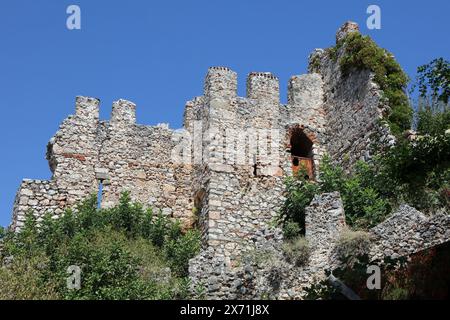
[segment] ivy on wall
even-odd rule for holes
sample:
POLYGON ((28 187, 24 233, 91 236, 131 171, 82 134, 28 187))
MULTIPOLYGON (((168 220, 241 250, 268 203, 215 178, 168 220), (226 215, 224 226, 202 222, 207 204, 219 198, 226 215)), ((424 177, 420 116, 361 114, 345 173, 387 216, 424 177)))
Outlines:
POLYGON ((409 79, 391 53, 384 49, 379 47, 369 36, 364 36, 356 32, 352 32, 338 42, 335 47, 329 48, 327 51, 328 56, 336 62, 339 62, 341 70, 344 76, 350 74, 351 70, 358 69, 360 70, 367 69, 374 73, 374 80, 379 86, 388 102, 390 109, 385 118, 387 121, 393 134, 398 136, 404 131, 411 128, 411 124, 413 115, 413 111, 409 104, 408 98, 406 94, 406 89, 409 79), (339 57, 338 53, 341 48, 344 48, 343 55, 339 57))

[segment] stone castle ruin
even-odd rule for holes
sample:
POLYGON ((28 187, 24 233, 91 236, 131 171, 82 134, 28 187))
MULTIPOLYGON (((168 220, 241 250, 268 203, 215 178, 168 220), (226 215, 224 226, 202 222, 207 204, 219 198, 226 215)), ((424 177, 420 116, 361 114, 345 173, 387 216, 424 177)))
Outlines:
MULTIPOLYGON (((282 238, 280 230, 272 225, 284 200, 284 179, 304 165, 309 179, 320 178, 320 164, 324 153, 349 170, 358 159, 369 160, 373 140, 387 145, 396 143, 388 128, 380 122, 387 108, 369 70, 355 70, 344 77, 341 73, 338 62, 328 57, 324 50, 317 49, 310 55, 310 73, 291 77, 288 84, 288 103, 280 104, 279 79, 271 73, 253 72, 247 76, 247 97, 237 97, 237 73, 225 67, 211 67, 206 76, 203 95, 186 103, 183 129, 173 130, 166 125, 149 126, 136 124, 135 104, 125 100, 114 102, 110 121, 99 121, 99 99, 77 96, 75 114, 65 119, 47 146, 47 157, 53 176, 49 181, 24 179, 15 198, 11 228, 18 231, 23 225, 26 212, 32 210, 39 220, 48 211, 59 217, 67 208, 101 190, 101 207, 116 205, 122 192, 129 191, 132 198, 148 207, 160 209, 164 215, 180 219, 186 229, 195 225, 201 228, 203 248, 199 256, 191 260, 190 273, 194 285, 204 285, 210 298, 260 297, 266 291, 275 292, 280 299, 302 297, 303 288, 324 275, 333 244, 345 224, 343 207, 338 193, 317 196, 306 212, 306 237, 314 249, 308 266, 300 270, 286 262, 282 266, 282 283, 276 290, 270 289, 269 271, 244 262, 244 256, 256 248, 273 248, 276 255, 282 238)), ((438 223, 441 233, 426 237, 430 246, 450 238, 448 217, 441 217, 438 223)), ((378 256, 390 242, 382 237, 399 226, 389 222, 386 233, 381 225, 376 231, 379 241, 373 254, 378 256)), ((357 24, 348 22, 338 30, 337 41, 350 32, 359 32, 357 24)), ((433 223, 419 213, 410 215, 419 218, 420 225, 433 223)), ((415 244, 407 253, 419 250, 415 244)))

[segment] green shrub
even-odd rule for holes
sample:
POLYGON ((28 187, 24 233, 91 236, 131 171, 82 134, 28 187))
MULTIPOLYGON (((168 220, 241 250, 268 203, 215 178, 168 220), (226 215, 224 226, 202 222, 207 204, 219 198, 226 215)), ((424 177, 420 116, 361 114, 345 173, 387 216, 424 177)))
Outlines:
POLYGON ((286 199, 280 211, 280 219, 284 224, 286 223, 291 224, 290 230, 285 230, 292 233, 285 235, 288 238, 293 236, 292 231, 292 223, 297 223, 299 230, 298 234, 304 234, 305 226, 305 209, 310 203, 315 195, 318 191, 318 187, 315 183, 305 179, 305 175, 301 171, 293 177, 288 177, 285 182, 286 190, 286 199))
POLYGON ((49 262, 47 258, 43 255, 37 254, 32 257, 27 257, 17 256, 6 266, 0 267, 0 300, 35 300, 39 299, 46 300, 53 300, 61 298, 54 283, 45 282, 37 270, 41 270, 47 266, 49 262))
POLYGON ((315 195, 321 193, 339 191, 343 201, 347 225, 361 229, 367 229, 374 226, 383 221, 392 210, 405 202, 426 213, 431 213, 441 209, 450 210, 450 202, 448 197, 450 176, 450 134, 419 136, 415 141, 399 140, 395 146, 374 157, 370 163, 357 162, 352 173, 345 173, 341 167, 333 164, 328 156, 324 156, 320 168, 320 179, 317 183, 306 181, 299 176, 292 177, 286 180, 286 200, 280 213, 281 220, 284 224, 283 230, 287 239, 304 232, 304 218, 305 210, 315 195))
POLYGON ((417 72, 417 83, 413 86, 413 90, 418 85, 420 96, 424 98, 430 96, 433 102, 442 102, 446 105, 448 104, 450 97, 450 62, 445 60, 441 57, 434 60, 427 64, 418 67, 417 72))
POLYGON ((335 248, 337 256, 342 263, 347 266, 351 267, 358 262, 360 258, 368 254, 370 249, 371 241, 370 234, 366 232, 362 231, 355 231, 348 229, 344 229, 341 233, 335 248))
POLYGON ((330 300, 334 299, 339 296, 339 293, 337 289, 329 283, 328 279, 324 279, 326 280, 317 281, 310 286, 305 289, 306 294, 305 296, 305 300, 330 300))
POLYGON ((450 135, 441 134, 434 136, 421 136, 413 142, 401 141, 397 144, 395 148, 390 149, 379 161, 378 169, 381 172, 380 177, 389 177, 393 184, 390 185, 400 191, 391 197, 398 202, 403 201, 407 202, 415 207, 419 210, 430 213, 441 208, 449 209, 448 197, 445 190, 448 190, 448 183, 450 176, 450 135))
POLYGON ((320 58, 320 56, 316 56, 318 55, 315 56, 314 55, 310 61, 309 66, 310 72, 319 72, 320 70, 321 63, 320 58))
POLYGON ((168 258, 171 264, 172 270, 181 276, 188 276, 188 264, 189 260, 199 252, 200 248, 200 232, 197 230, 189 230, 187 233, 181 236, 174 239, 170 239, 167 243, 165 247, 165 251, 168 258))
POLYGON ((139 266, 141 262, 141 258, 132 254, 128 247, 129 244, 125 235, 112 230, 104 230, 99 231, 93 231, 88 238, 81 236, 75 236, 71 241, 60 247, 57 254, 52 257, 56 267, 49 277, 56 277, 56 282, 61 284, 59 291, 63 293, 66 299, 104 299, 108 300, 125 299, 143 299, 153 294, 153 288, 151 283, 143 280, 139 274, 139 266), (80 267, 82 271, 81 277, 82 283, 80 290, 68 290, 64 282, 67 276, 64 270, 71 265, 76 265, 80 267))
POLYGON ((284 254, 288 261, 298 267, 305 265, 307 263, 310 256, 310 249, 307 240, 303 237, 298 237, 283 244, 283 250, 284 254))
POLYGON ((325 156, 321 164, 320 189, 321 192, 328 192, 339 191, 343 200, 347 223, 352 226, 363 228, 368 228, 377 224, 382 221, 388 213, 390 209, 388 202, 382 198, 376 184, 375 174, 373 168, 366 163, 362 162, 357 163, 353 174, 345 174, 341 167, 333 165, 329 157, 325 156))
POLYGON ((121 195, 118 205, 108 210, 107 215, 109 216, 111 225, 117 230, 125 230, 129 236, 133 237, 139 234, 141 230, 141 226, 143 222, 145 214, 141 204, 137 203, 132 203, 130 195, 127 191, 121 195))
POLYGON ((391 289, 390 289, 383 293, 382 299, 385 300, 408 300, 409 294, 408 290, 404 288, 396 287, 391 289))
POLYGON ((171 223, 162 215, 162 211, 153 219, 153 223, 150 224, 149 237, 154 244, 159 247, 163 246, 166 239, 167 234, 168 230, 168 225, 171 223))
POLYGON ((322 160, 320 167, 320 192, 326 192, 343 191, 345 184, 345 174, 343 169, 339 166, 333 164, 329 156, 325 155, 322 160))
POLYGON ((109 209, 98 209, 93 197, 78 205, 75 211, 67 210, 60 219, 54 219, 49 215, 45 215, 39 225, 31 212, 27 213, 25 223, 20 233, 5 233, 1 261, 6 267, 0 268, 1 298, 17 298, 42 299, 46 298, 65 299, 160 299, 187 298, 186 279, 188 261, 198 253, 200 246, 200 237, 198 232, 193 230, 183 234, 179 223, 161 215, 154 217, 151 210, 145 211, 140 204, 132 203, 128 194, 124 193, 117 206, 109 209), (67 268, 72 265, 80 266, 81 270, 81 290, 68 290, 66 283, 68 275, 67 268), (6 262, 13 257, 12 263, 6 262))
POLYGON ((418 116, 417 124, 417 128, 418 134, 423 135, 432 135, 430 136, 442 135, 446 130, 450 129, 450 107, 443 107, 443 110, 433 110, 430 106, 418 111, 417 118, 418 116))
POLYGON ((288 240, 292 239, 296 237, 300 234, 301 230, 301 229, 298 223, 290 220, 289 220, 285 222, 283 226, 283 232, 284 238, 288 240))

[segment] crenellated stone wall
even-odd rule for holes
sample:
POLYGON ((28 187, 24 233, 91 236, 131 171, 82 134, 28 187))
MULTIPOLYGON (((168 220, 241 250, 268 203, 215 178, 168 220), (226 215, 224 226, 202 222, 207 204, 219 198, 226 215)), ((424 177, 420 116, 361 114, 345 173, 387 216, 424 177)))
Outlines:
MULTIPOLYGON (((238 78, 237 73, 226 67, 213 67, 208 70, 204 83, 204 94, 187 102, 184 111, 183 128, 174 130, 165 125, 149 126, 136 124, 136 104, 122 99, 113 103, 110 121, 99 121, 99 99, 85 97, 76 97, 75 114, 65 119, 47 147, 47 158, 53 175, 50 181, 25 180, 21 183, 14 203, 12 229, 19 231, 24 222, 25 212, 32 211, 40 220, 47 211, 57 217, 70 207, 102 189, 101 206, 108 207, 116 205, 122 192, 129 191, 133 200, 162 211, 164 215, 181 220, 185 228, 197 226, 202 230, 202 252, 190 261, 190 274, 194 286, 205 285, 208 298, 260 298, 271 292, 271 297, 287 299, 304 297, 304 288, 325 277, 325 270, 330 263, 330 253, 345 223, 342 201, 337 193, 318 195, 306 211, 306 237, 312 249, 310 261, 301 268, 284 259, 281 230, 274 222, 285 199, 284 179, 293 174, 295 158, 305 157, 312 166, 313 174, 310 178, 320 178, 320 161, 327 152, 336 161, 349 170, 358 159, 370 159, 370 144, 375 141, 390 145, 394 142, 388 128, 381 124, 384 107, 380 92, 369 71, 355 71, 344 77, 340 72, 339 63, 322 50, 316 50, 310 57, 310 74, 292 76, 287 86, 288 100, 286 105, 280 103, 280 85, 277 76, 267 72, 252 72, 246 77, 247 91, 245 98, 237 96, 238 78), (272 262, 262 266, 247 257, 252 253, 267 252, 272 262), (302 156, 294 154, 297 142, 292 137, 300 132, 303 140, 297 143, 306 149, 302 156)), ((392 250, 393 226, 387 222, 373 232, 381 238, 377 251, 392 250)), ((359 32, 355 23, 347 23, 338 31, 337 42, 349 32, 359 32)), ((426 239, 426 230, 421 226, 418 239, 426 239)), ((429 220, 426 225, 436 229, 441 220, 434 224, 429 220)))
POLYGON ((114 102, 110 121, 99 121, 99 100, 94 98, 76 97, 76 114, 65 119, 56 134, 50 141, 47 148, 47 158, 53 174, 51 181, 24 180, 19 188, 14 205, 12 228, 18 230, 23 224, 25 213, 31 209, 40 220, 45 213, 49 212, 56 216, 60 215, 65 209, 90 196, 98 193, 99 185, 103 184, 101 206, 108 207, 116 204, 122 192, 129 191, 133 200, 138 201, 149 207, 162 210, 163 214, 180 219, 187 228, 193 224, 192 210, 193 206, 191 181, 192 165, 172 162, 171 152, 177 142, 174 138, 174 131, 164 126, 145 126, 136 124, 135 111, 136 106, 129 101, 121 100, 114 102))

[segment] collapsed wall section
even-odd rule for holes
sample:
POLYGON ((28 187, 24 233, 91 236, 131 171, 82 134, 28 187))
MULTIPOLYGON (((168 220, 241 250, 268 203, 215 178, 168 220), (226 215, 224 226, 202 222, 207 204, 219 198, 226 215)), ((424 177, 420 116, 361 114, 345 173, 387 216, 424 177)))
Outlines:
POLYGON ((372 244, 370 255, 373 260, 383 260, 384 256, 393 259, 401 257, 409 256, 413 254, 444 243, 450 241, 450 215, 443 213, 436 213, 431 216, 426 216, 421 212, 407 205, 403 205, 387 219, 370 230, 373 237, 373 246, 372 244))
POLYGON ((97 193, 102 184, 101 206, 105 208, 117 204, 121 193, 129 190, 132 200, 141 202, 145 207, 151 207, 170 217, 179 218, 186 228, 192 226, 192 208, 191 165, 174 162, 171 153, 176 142, 174 131, 163 125, 153 127, 136 125, 135 106, 132 102, 121 100, 114 102, 110 121, 99 121, 99 99, 83 97, 76 97, 76 113, 64 120, 55 136, 50 141, 47 148, 47 158, 53 175, 51 181, 24 180, 19 188, 14 205, 12 226, 13 230, 19 230, 22 225, 26 212, 31 210, 39 220, 47 211, 55 216, 62 214, 65 209, 97 193))
POLYGON ((98 185, 94 169, 98 158, 97 137, 97 131, 99 120, 99 100, 94 98, 76 97, 76 113, 64 120, 55 136, 50 141, 47 147, 47 158, 53 175, 51 181, 31 180, 27 179, 23 181, 17 193, 13 209, 12 230, 20 230, 27 212, 33 212, 38 220, 42 219, 42 216, 48 212, 54 215, 60 215, 66 207, 72 206, 77 202, 86 198, 91 194, 97 192, 98 185))
POLYGON ((11 230, 19 230, 24 226, 27 212, 33 212, 39 222, 47 212, 51 212, 57 215, 62 213, 66 206, 67 196, 65 192, 61 192, 54 181, 24 179, 21 184, 18 190, 13 207, 11 230))

